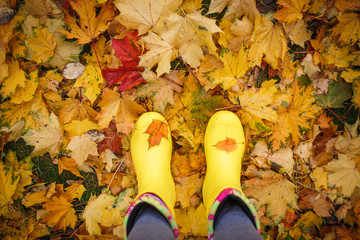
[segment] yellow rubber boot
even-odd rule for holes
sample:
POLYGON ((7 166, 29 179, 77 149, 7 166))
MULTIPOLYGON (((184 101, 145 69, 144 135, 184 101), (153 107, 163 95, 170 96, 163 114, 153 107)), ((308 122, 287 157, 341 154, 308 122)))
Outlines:
POLYGON ((138 194, 134 201, 129 208, 124 219, 124 225, 126 226, 127 236, 130 230, 127 225, 131 225, 132 217, 136 211, 137 207, 142 203, 148 203, 160 211, 166 218, 169 222, 174 232, 175 237, 178 238, 178 229, 175 220, 174 207, 176 199, 175 192, 175 187, 170 168, 171 163, 172 143, 170 128, 168 131, 167 138, 162 138, 159 144, 149 148, 148 140, 150 135, 145 133, 151 123, 157 119, 167 123, 165 119, 161 114, 154 112, 148 112, 140 116, 131 135, 131 142, 130 146, 131 150, 131 154, 137 177, 138 185, 138 194))
POLYGON ((223 200, 230 195, 236 199, 249 217, 251 217, 256 228, 260 231, 260 224, 256 217, 256 210, 242 192, 240 183, 242 160, 245 148, 245 139, 242 125, 239 119, 234 113, 227 111, 221 111, 214 114, 209 121, 206 130, 204 143, 207 166, 207 170, 203 186, 203 200, 206 208, 208 219, 208 227, 209 239, 212 239, 214 230, 213 226, 215 214, 218 207, 223 200), (222 141, 226 141, 228 139, 229 143, 234 149, 230 151, 222 150, 216 147, 217 144, 222 141), (230 143, 235 139, 235 146, 230 143))

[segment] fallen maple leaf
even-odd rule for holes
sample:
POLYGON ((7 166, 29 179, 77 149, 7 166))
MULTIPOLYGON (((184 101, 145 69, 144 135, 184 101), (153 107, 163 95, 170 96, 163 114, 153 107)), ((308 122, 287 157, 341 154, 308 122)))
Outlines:
POLYGON ((104 82, 100 67, 96 67, 89 65, 87 65, 83 73, 76 81, 73 87, 81 87, 84 94, 89 100, 92 105, 99 95, 100 95, 101 91, 99 87, 99 84, 103 84, 104 82))
POLYGON ((148 142, 149 144, 149 148, 153 146, 159 145, 162 139, 163 138, 164 138, 168 139, 169 131, 167 122, 156 119, 153 119, 153 120, 146 130, 145 133, 149 134, 148 142))
POLYGON ((352 44, 356 43, 359 39, 360 29, 360 18, 358 14, 354 13, 347 13, 337 16, 339 23, 333 28, 330 30, 332 31, 334 36, 340 35, 339 41, 344 44, 352 44))
POLYGON ((40 130, 35 130, 31 129, 22 137, 26 142, 26 143, 35 147, 32 153, 34 155, 42 155, 48 152, 51 157, 55 157, 59 153, 61 145, 63 141, 63 130, 55 114, 52 112, 49 118, 42 116, 39 120, 40 130))
POLYGON ((140 97, 148 97, 152 99, 153 101, 153 109, 154 111, 158 111, 162 113, 164 113, 165 109, 168 104, 174 104, 173 95, 173 90, 166 79, 160 77, 156 77, 156 75, 154 72, 146 70, 143 74, 143 76, 147 83, 142 86, 138 88, 137 95, 140 97))
POLYGON ((163 0, 158 1, 156 0, 148 0, 145 2, 142 0, 115 0, 114 5, 120 10, 120 14, 117 18, 118 21, 124 25, 129 29, 138 29, 139 35, 143 35, 155 26, 161 17, 165 17, 176 10, 180 6, 181 2, 180 0, 169 1, 163 0))
POLYGON ((0 215, 6 215, 8 211, 8 204, 14 203, 12 198, 13 194, 15 194, 18 182, 20 181, 20 176, 15 173, 14 172, 13 166, 8 166, 6 165, 2 162, 0 162, 0 186, 1 184, 0 193, 0 215))
POLYGON ((71 158, 66 157, 64 156, 58 160, 58 168, 59 174, 61 174, 63 170, 67 170, 71 172, 75 175, 79 177, 83 178, 76 166, 77 166, 77 164, 75 160, 71 158))
POLYGON ((75 136, 71 138, 71 140, 67 146, 67 149, 71 150, 70 157, 75 160, 78 166, 82 165, 86 160, 90 154, 96 156, 98 155, 97 145, 93 140, 92 142, 91 136, 87 134, 84 134, 80 136, 75 136))
POLYGON ((103 129, 104 135, 105 135, 105 139, 102 141, 98 143, 99 154, 100 154, 107 149, 110 149, 113 153, 118 154, 122 153, 121 152, 122 146, 122 135, 118 132, 117 131, 116 125, 114 121, 111 121, 109 124, 109 128, 107 128, 103 129))
POLYGON ((316 95, 317 102, 321 107, 326 108, 342 108, 343 106, 343 102, 351 98, 351 85, 343 81, 331 81, 328 88, 328 94, 320 94, 316 95))
POLYGON ((98 15, 96 15, 95 0, 86 1, 88 0, 78 0, 74 1, 69 1, 72 7, 78 14, 80 18, 80 28, 74 17, 67 15, 65 17, 65 21, 69 28, 70 32, 62 30, 58 31, 65 34, 67 38, 74 38, 78 39, 78 44, 83 44, 88 43, 92 41, 101 33, 107 30, 108 27, 107 22, 113 18, 115 14, 110 4, 107 4, 102 7, 98 15))
POLYGON ((214 146, 219 149, 227 152, 228 153, 233 151, 237 149, 238 147, 235 139, 231 138, 227 138, 224 140, 220 141, 215 145, 214 146))
POLYGON ((34 30, 34 36, 30 38, 27 39, 29 46, 33 49, 34 53, 32 57, 32 59, 38 63, 40 63, 48 61, 53 55, 55 51, 56 45, 56 40, 55 35, 50 33, 48 29, 44 27, 39 27, 35 29, 34 30))
POLYGON ((305 13, 310 7, 309 2, 310 4, 310 0, 279 0, 278 3, 279 4, 283 6, 283 8, 277 11, 274 16, 277 19, 281 22, 283 22, 290 23, 303 18, 303 13, 305 13))
POLYGON ((256 17, 255 23, 255 28, 251 39, 254 43, 250 47, 248 55, 250 61, 253 61, 255 65, 261 66, 261 60, 265 54, 264 60, 271 65, 272 69, 278 69, 279 60, 284 61, 285 54, 288 48, 287 49, 286 39, 283 32, 282 28, 278 24, 274 24, 267 19, 263 15, 256 17))
POLYGON ((69 123, 73 120, 77 120, 79 121, 87 119, 92 120, 90 119, 96 118, 95 117, 97 113, 90 105, 89 101, 82 100, 76 99, 68 98, 66 99, 60 103, 60 108, 57 112, 57 115, 59 119, 60 123, 65 124, 69 123))
POLYGON ((101 129, 108 127, 110 121, 114 119, 116 123, 117 130, 126 134, 130 134, 131 130, 135 128, 134 122, 140 114, 146 110, 134 101, 135 97, 128 95, 124 95, 122 96, 118 93, 107 88, 103 90, 102 99, 98 105, 101 109, 96 118, 101 129))
POLYGON ((266 209, 267 215, 273 219, 276 224, 285 217, 286 210, 288 206, 298 210, 297 201, 297 194, 294 193, 296 186, 286 179, 280 174, 275 174, 273 171, 269 178, 263 179, 262 180, 253 178, 255 179, 248 180, 244 182, 245 188, 243 190, 246 196, 256 198, 259 202, 259 206, 256 208, 259 208, 263 205, 267 205, 266 209))
POLYGON ((46 217, 42 219, 42 222, 46 222, 50 226, 54 225, 56 230, 57 229, 61 229, 65 230, 67 226, 74 228, 77 220, 76 212, 72 204, 63 197, 61 196, 58 197, 54 196, 50 200, 43 204, 43 206, 49 213, 46 217))
POLYGON ((225 91, 230 88, 240 81, 250 67, 248 59, 248 51, 242 46, 238 54, 234 55, 229 49, 223 48, 220 54, 220 59, 223 63, 223 68, 216 69, 213 71, 207 74, 208 78, 211 83, 207 88, 213 88, 220 84, 225 91))
POLYGON ((328 173, 328 186, 334 186, 341 187, 341 191, 345 196, 350 197, 357 186, 360 186, 360 174, 358 169, 357 169, 353 160, 348 157, 350 156, 338 153, 338 160, 334 160, 328 164, 325 168, 332 173, 328 173))
POLYGON ((2 86, 0 89, 0 94, 5 98, 15 93, 16 88, 19 87, 25 87, 26 80, 26 76, 24 71, 20 68, 18 62, 13 60, 8 63, 8 77, 3 80, 2 82, 2 86))
POLYGON ((202 183, 202 177, 201 179, 199 173, 197 173, 191 175, 187 177, 177 178, 175 179, 177 183, 175 186, 176 196, 176 200, 180 202, 182 209, 184 209, 190 206, 190 200, 193 195, 198 191, 200 190, 202 183))
POLYGON ((85 119, 80 121, 76 120, 73 120, 69 123, 64 125, 63 128, 65 131, 68 137, 70 138, 74 136, 79 136, 84 134, 90 130, 97 129, 99 129, 99 126, 95 123, 91 121, 89 121, 86 117, 85 119))

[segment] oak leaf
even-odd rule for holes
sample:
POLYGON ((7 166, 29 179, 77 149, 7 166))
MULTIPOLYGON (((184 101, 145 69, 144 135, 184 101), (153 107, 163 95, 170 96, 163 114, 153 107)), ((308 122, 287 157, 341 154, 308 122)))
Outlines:
POLYGON ((215 145, 214 146, 220 150, 226 151, 228 153, 237 149, 238 147, 235 139, 231 138, 227 138, 224 140, 220 141, 215 145))
POLYGON ((136 1, 128 0, 115 0, 114 5, 120 10, 120 15, 116 19, 125 26, 129 29, 138 29, 139 35, 143 35, 155 26, 161 17, 166 17, 173 12, 180 6, 181 2, 180 0, 170 1, 162 0, 158 1, 154 0, 146 0, 146 3, 142 0, 134 0, 136 1))
POLYGON ((272 69, 278 69, 279 60, 282 61, 284 60, 285 54, 288 48, 287 47, 286 40, 282 29, 279 24, 274 24, 267 19, 263 16, 258 16, 260 17, 256 17, 255 24, 255 28, 251 39, 254 43, 250 47, 248 55, 250 61, 253 61, 255 65, 261 66, 261 60, 265 54, 264 60, 271 65, 272 69))
POLYGON ((277 11, 274 16, 277 19, 281 22, 290 23, 303 18, 303 13, 305 13, 310 7, 309 2, 310 4, 310 0, 279 0, 278 3, 279 4, 283 6, 283 8, 277 11))
POLYGON ((74 38, 78 39, 78 44, 83 44, 88 43, 94 40, 98 35, 107 30, 108 27, 107 22, 113 18, 115 14, 110 4, 107 4, 102 7, 98 15, 96 15, 95 1, 93 0, 88 1, 84 0, 78 0, 74 1, 69 1, 72 7, 78 14, 80 18, 80 27, 74 17, 67 15, 65 17, 65 21, 69 28, 70 32, 62 30, 58 31, 65 34, 67 38, 74 38))
POLYGON ((297 194, 294 193, 296 186, 286 179, 280 174, 274 174, 273 172, 272 177, 260 180, 256 179, 252 179, 244 182, 245 187, 244 192, 246 196, 252 197, 256 198, 259 202, 259 208, 264 205, 266 205, 267 216, 271 217, 275 223, 281 222, 279 221, 285 217, 286 210, 288 206, 298 210, 297 201, 297 194))
POLYGON ((58 160, 58 168, 59 174, 61 174, 63 170, 67 170, 71 172, 76 176, 83 178, 76 166, 77 166, 77 164, 75 160, 71 158, 66 157, 64 156, 58 160))
POLYGON ((330 172, 328 175, 328 186, 334 186, 341 187, 341 191, 345 196, 350 197, 355 190, 356 186, 360 186, 360 174, 358 169, 357 169, 353 160, 349 158, 349 156, 342 154, 338 154, 339 160, 334 160, 324 167, 330 172))
POLYGON ((169 139, 169 129, 168 124, 164 121, 159 120, 157 119, 153 119, 153 120, 146 130, 145 133, 149 134, 148 142, 149 144, 149 148, 153 146, 159 145, 163 137, 164 138, 169 139))
POLYGON ((207 74, 208 77, 211 84, 208 88, 213 88, 220 84, 225 91, 235 85, 239 81, 241 81, 241 76, 242 78, 250 67, 248 60, 248 52, 242 46, 238 54, 234 55, 229 49, 223 48, 220 54, 220 59, 223 63, 223 67, 215 70, 207 74))
POLYGON ((85 95, 90 101, 92 105, 94 102, 100 94, 101 92, 99 85, 104 83, 103 77, 100 69, 101 68, 88 65, 83 73, 76 81, 74 85, 74 87, 81 87, 85 95))
POLYGON ((42 219, 42 222, 46 222, 49 226, 55 225, 55 229, 61 229, 65 230, 68 226, 72 228, 74 228, 77 220, 76 212, 72 205, 67 199, 62 196, 57 197, 55 196, 50 200, 43 204, 43 206, 46 210, 50 212, 46 217, 42 219))
POLYGON ((146 70, 143 74, 143 76, 147 83, 140 87, 137 92, 137 96, 142 97, 148 97, 152 99, 154 111, 158 111, 162 113, 164 112, 167 105, 170 104, 174 105, 173 94, 173 90, 170 85, 169 85, 167 80, 161 77, 157 77, 155 73, 151 71, 146 70))
POLYGON ((49 118, 42 116, 39 120, 40 130, 31 129, 22 137, 28 145, 31 145, 35 147, 32 153, 34 155, 40 156, 48 152, 51 157, 55 157, 59 153, 63 140, 63 130, 58 120, 57 116, 52 112, 49 118))
POLYGON ((67 146, 67 149, 71 150, 70 157, 75 160, 78 166, 82 165, 87 159, 90 154, 96 156, 98 155, 97 145, 93 140, 92 142, 91 136, 87 134, 84 134, 80 136, 75 136, 71 138, 71 140, 67 146))
POLYGON ((28 42, 30 47, 31 47, 34 52, 32 58, 35 62, 40 63, 50 60, 53 55, 55 51, 56 45, 56 40, 55 35, 50 33, 48 29, 44 27, 39 27, 33 30, 35 35, 34 36, 27 39, 28 42))
POLYGON ((360 27, 360 18, 358 14, 354 13, 345 13, 347 14, 342 14, 338 16, 337 17, 339 21, 339 23, 334 27, 331 30, 335 36, 340 35, 339 41, 343 44, 353 44, 359 41, 360 27))
POLYGON ((143 107, 135 102, 133 97, 129 95, 124 95, 122 96, 118 93, 107 88, 105 88, 102 95, 102 99, 98 105, 101 109, 96 118, 101 129, 108 127, 110 121, 114 119, 116 123, 117 130, 126 134, 129 134, 135 127, 134 121, 136 120, 140 113, 144 112, 145 110, 143 107))

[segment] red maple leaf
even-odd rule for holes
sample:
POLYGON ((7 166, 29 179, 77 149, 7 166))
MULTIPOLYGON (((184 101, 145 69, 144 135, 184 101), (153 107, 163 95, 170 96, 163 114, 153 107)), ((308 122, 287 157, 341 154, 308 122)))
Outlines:
POLYGON ((99 153, 103 152, 104 150, 109 149, 114 153, 116 154, 120 154, 121 153, 122 141, 122 135, 118 132, 117 131, 116 125, 114 121, 111 121, 109 125, 109 128, 106 128, 102 131, 104 131, 105 138, 103 141, 99 142, 97 146, 99 150, 99 153))
POLYGON ((154 119, 145 132, 145 133, 150 134, 149 139, 148 137, 149 148, 153 146, 161 144, 160 143, 162 138, 164 138, 168 139, 168 125, 165 121, 157 120, 159 119, 154 119))
POLYGON ((230 152, 238 148, 237 144, 235 139, 231 138, 226 138, 226 140, 220 141, 215 145, 214 146, 219 149, 225 151, 229 153, 230 152))
POLYGON ((140 38, 137 36, 137 32, 133 33, 125 32, 126 36, 121 39, 112 39, 112 46, 115 51, 115 56, 121 60, 122 64, 123 65, 116 69, 105 69, 101 71, 103 75, 107 80, 110 87, 119 83, 118 91, 120 92, 134 87, 142 83, 146 83, 142 76, 140 72, 144 71, 144 68, 138 66, 139 60, 140 60, 138 56, 142 53, 141 52, 139 45, 135 42, 140 38))

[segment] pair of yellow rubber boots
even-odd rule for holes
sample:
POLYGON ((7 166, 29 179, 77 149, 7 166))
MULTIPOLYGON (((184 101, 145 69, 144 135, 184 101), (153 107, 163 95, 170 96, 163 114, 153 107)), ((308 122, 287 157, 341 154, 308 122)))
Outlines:
MULTIPOLYGON (((204 204, 207 210, 208 228, 209 239, 212 239, 214 228, 214 218, 216 211, 222 200, 231 195, 237 199, 247 214, 254 217, 253 222, 259 231, 259 222, 256 217, 256 211, 249 201, 242 192, 240 182, 242 159, 244 154, 245 144, 244 134, 242 125, 239 119, 234 113, 227 111, 221 111, 214 114, 209 121, 206 129, 204 141, 207 169, 202 191, 204 204), (229 138, 236 140, 236 146, 234 150, 228 152, 215 147, 216 144, 229 138)), ((160 144, 149 148, 148 138, 149 134, 144 133, 151 123, 156 119, 166 122, 165 118, 157 112, 149 112, 142 115, 137 121, 131 136, 131 153, 137 176, 138 184, 138 195, 128 210, 124 221, 125 227, 128 223, 129 217, 139 204, 145 202, 151 205, 160 211, 168 220, 174 232, 175 238, 177 238, 179 233, 175 220, 174 207, 176 199, 175 192, 175 187, 170 168, 171 163, 172 145, 171 134, 169 129, 167 138, 162 138, 160 144)))

